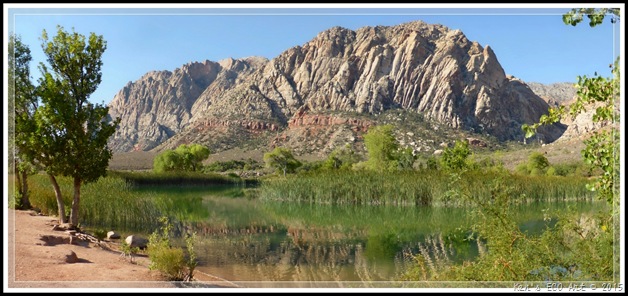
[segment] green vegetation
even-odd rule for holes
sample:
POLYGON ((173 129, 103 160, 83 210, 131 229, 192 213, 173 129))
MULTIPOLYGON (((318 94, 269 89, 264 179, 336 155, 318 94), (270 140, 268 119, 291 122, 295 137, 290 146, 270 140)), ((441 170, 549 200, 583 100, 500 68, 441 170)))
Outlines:
POLYGON ((476 221, 472 228, 474 239, 485 241, 488 251, 483 253, 475 260, 457 264, 450 262, 438 265, 428 265, 426 256, 415 256, 417 265, 405 275, 405 280, 444 281, 567 281, 611 280, 612 276, 612 267, 607 264, 612 250, 612 235, 593 223, 590 216, 584 216, 579 221, 572 220, 574 213, 560 215, 555 226, 549 226, 541 235, 531 235, 521 230, 514 217, 512 197, 515 193, 505 180, 498 180, 493 183, 493 194, 489 196, 476 195, 465 188, 456 186, 455 190, 460 196, 474 205, 472 221, 476 221))
MULTIPOLYGON (((120 120, 107 121, 108 106, 90 103, 88 99, 101 82, 101 57, 107 46, 102 37, 91 33, 88 39, 76 32, 68 33, 62 27, 57 26, 57 35, 50 40, 45 29, 42 35, 42 47, 48 64, 40 63, 41 76, 38 87, 31 86, 29 73, 26 68, 31 59, 29 49, 20 42, 18 38, 14 38, 12 60, 16 76, 13 75, 15 104, 17 114, 15 119, 17 135, 15 139, 15 146, 18 150, 18 182, 23 185, 18 187, 18 194, 24 198, 28 195, 25 181, 27 168, 23 164, 28 163, 46 171, 54 189, 60 222, 68 222, 64 198, 57 181, 57 176, 68 176, 73 178, 73 193, 69 220, 70 226, 77 226, 79 222, 79 214, 82 185, 97 180, 105 174, 105 170, 112 155, 107 146, 107 140, 114 132, 120 120)), ((27 200, 22 200, 22 204, 27 207, 27 200)))
POLYGON ((221 172, 241 170, 244 171, 248 171, 260 169, 263 167, 259 162, 250 158, 246 160, 241 160, 219 161, 213 162, 203 167, 203 172, 221 172))
MULTIPOLYGON (((619 248, 614 247, 619 237, 619 165, 619 133, 615 124, 619 121, 616 106, 619 95, 619 64, 617 60, 612 71, 614 78, 603 78, 596 74, 594 78, 578 77, 578 98, 572 105, 553 108, 535 124, 522 126, 527 138, 533 136, 540 126, 557 122, 569 111, 569 115, 574 117, 590 108, 595 108, 593 122, 604 122, 609 126, 605 131, 597 132, 585 142, 586 146, 582 152, 583 160, 603 172, 593 185, 587 184, 587 188, 595 190, 599 198, 607 201, 609 208, 594 215, 585 215, 571 211, 559 214, 558 222, 554 226, 549 225, 542 234, 532 236, 524 233, 518 228, 512 213, 513 196, 517 196, 515 188, 509 180, 495 180, 493 194, 488 196, 475 194, 470 188, 462 187, 456 182, 452 182, 452 191, 457 198, 471 201, 476 222, 472 230, 477 237, 485 242, 488 249, 475 260, 461 264, 442 264, 437 266, 426 264, 428 258, 423 255, 416 256, 417 265, 405 278, 410 280, 437 281, 581 281, 619 281, 619 248)), ((564 23, 576 26, 585 14, 590 18, 590 26, 600 25, 608 12, 615 16, 612 21, 618 21, 619 9, 574 9, 563 16, 564 23)), ((526 164, 521 164, 517 170, 531 175, 556 174, 559 170, 551 166, 543 154, 532 154, 526 164)))
POLYGON ((136 254, 140 252, 140 249, 137 247, 130 247, 130 245, 123 240, 120 245, 121 256, 126 259, 127 257, 129 258, 129 262, 134 263, 134 258, 136 254))
POLYGON ((11 34, 9 41, 9 67, 8 76, 9 96, 8 101, 10 105, 9 110, 15 110, 15 112, 9 112, 9 151, 16 153, 9 153, 9 164, 13 169, 15 174, 17 187, 13 201, 16 208, 26 209, 30 208, 29 194, 27 178, 34 170, 33 166, 28 159, 28 155, 32 155, 31 147, 28 140, 30 135, 34 132, 35 127, 33 125, 34 121, 33 117, 37 106, 37 97, 35 93, 35 88, 30 80, 30 73, 29 64, 32 59, 29 48, 21 42, 21 37, 11 34))
POLYGON ((244 180, 236 176, 228 176, 211 173, 189 172, 167 172, 163 173, 143 172, 114 171, 109 173, 112 176, 121 178, 125 180, 133 186, 187 186, 196 185, 200 186, 217 185, 238 184, 245 183, 249 180, 244 180))
MULTIPOLYGON (((261 199, 267 200, 290 201, 329 204, 348 204, 371 205, 391 204, 396 205, 462 205, 468 202, 450 194, 452 178, 446 172, 436 171, 401 171, 385 173, 380 173, 368 171, 329 171, 324 174, 316 172, 265 180, 261 185, 259 195, 261 199)), ((559 200, 585 198, 592 196, 585 188, 587 180, 583 178, 574 178, 535 176, 520 176, 497 172, 475 171, 469 171, 461 173, 454 174, 457 183, 468 188, 475 196, 489 196, 493 194, 491 185, 494 178, 503 178, 514 187, 514 194, 510 197, 518 202, 546 200, 559 200)))
POLYGON ((155 157, 153 169, 156 173, 169 172, 191 172, 200 171, 202 167, 202 161, 208 158, 210 154, 210 149, 199 144, 189 144, 191 145, 182 144, 174 150, 167 150, 163 152, 155 157))
POLYGON ((538 152, 533 152, 528 158, 528 162, 519 164, 516 168, 516 172, 525 175, 532 175, 534 176, 545 175, 548 168, 550 164, 548 160, 542 153, 538 152))
MULTIPOLYGON (((82 220, 81 225, 89 227, 126 229, 140 231, 150 231, 157 223, 157 218, 165 209, 158 208, 154 196, 144 194, 142 195, 132 191, 129 185, 122 178, 106 177, 94 182, 86 184, 83 189, 84 195, 81 206, 82 210, 82 220)), ((29 177, 29 185, 32 191, 32 205, 46 215, 53 215, 59 212, 57 203, 54 194, 49 190, 50 184, 45 175, 39 174, 29 177)), ((71 190, 73 183, 70 177, 61 177, 58 184, 61 190, 71 190)))
POLYGON ((469 147, 468 142, 464 141, 456 141, 454 147, 450 148, 450 147, 445 148, 440 159, 442 167, 448 170, 461 170, 469 167, 467 159, 471 154, 469 147))
POLYGON ((344 147, 337 148, 330 153, 326 160, 322 163, 321 167, 328 170, 335 169, 349 169, 356 163, 360 162, 360 157, 352 150, 350 145, 346 144, 344 147))
POLYGON ((368 158, 364 165, 365 168, 376 171, 390 171, 397 170, 398 166, 398 153, 399 145, 393 134, 393 125, 384 125, 382 126, 377 126, 370 128, 364 138, 364 144, 367 150, 368 158))
POLYGON ((148 249, 148 255, 151 262, 149 266, 150 270, 158 270, 167 277, 170 281, 191 281, 193 278, 194 270, 197 264, 193 246, 194 244, 195 234, 186 236, 186 244, 188 248, 188 253, 187 260, 183 248, 171 246, 171 238, 172 226, 166 217, 162 217, 159 221, 163 224, 160 229, 152 233, 149 238, 148 249))
POLYGON ((300 161, 297 160, 289 149, 281 147, 277 147, 271 152, 264 154, 264 161, 269 168, 274 168, 278 174, 282 172, 284 177, 288 173, 294 173, 298 167, 302 165, 300 161))

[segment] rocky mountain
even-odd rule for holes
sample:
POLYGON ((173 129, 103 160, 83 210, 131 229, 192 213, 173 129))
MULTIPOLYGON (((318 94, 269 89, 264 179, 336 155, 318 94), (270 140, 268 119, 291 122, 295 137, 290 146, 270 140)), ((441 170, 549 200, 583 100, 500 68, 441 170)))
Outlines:
MULTIPOLYGON (((461 31, 417 21, 389 27, 365 27, 354 31, 339 27, 326 30, 305 44, 288 49, 272 60, 261 58, 228 59, 216 63, 209 61, 187 64, 173 71, 151 72, 124 87, 110 103, 110 116, 122 118, 120 127, 109 143, 115 152, 171 148, 181 143, 200 142, 219 150, 259 141, 272 145, 299 145, 295 138, 322 137, 320 145, 332 147, 338 143, 356 141, 369 126, 378 123, 377 116, 391 109, 419 114, 428 120, 457 129, 490 135, 502 141, 523 139, 521 124, 535 122, 550 107, 525 82, 506 75, 491 47, 467 39, 461 31)), ((564 131, 565 125, 555 125, 541 129, 539 137, 547 142, 555 141, 564 131)))
MULTIPOLYGON (((574 84, 568 82, 548 84, 544 84, 532 82, 527 82, 528 86, 538 95, 548 103, 551 107, 567 106, 574 102, 577 97, 577 90, 574 84)), ((578 138, 585 136, 604 127, 605 125, 593 122, 593 116, 597 106, 594 105, 575 117, 565 116, 560 122, 568 127, 558 140, 561 141, 567 141, 571 139, 578 138)))
POLYGON ((574 85, 574 83, 565 82, 559 83, 545 84, 534 82, 528 82, 526 83, 532 91, 543 99, 551 106, 558 106, 568 104, 576 98, 576 94, 577 90, 574 85))

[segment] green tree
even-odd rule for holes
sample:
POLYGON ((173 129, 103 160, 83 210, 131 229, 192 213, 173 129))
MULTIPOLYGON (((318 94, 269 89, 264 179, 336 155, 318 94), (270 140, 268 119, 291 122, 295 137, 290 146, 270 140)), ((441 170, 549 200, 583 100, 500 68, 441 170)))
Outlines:
POLYGON ((371 127, 364 137, 364 140, 368 156, 368 159, 365 164, 368 169, 380 171, 384 170, 385 171, 396 170, 398 166, 398 153, 399 145, 393 133, 394 126, 390 125, 384 125, 380 126, 371 127))
POLYGON ((538 152, 534 152, 529 155, 528 160, 526 165, 527 171, 529 174, 534 175, 540 175, 545 174, 546 171, 550 165, 549 161, 542 153, 538 152))
POLYGON ((442 167, 447 169, 454 170, 461 170, 468 167, 467 159, 471 154, 468 142, 464 141, 456 141, 454 147, 448 147, 444 149, 440 159, 442 167))
POLYGON ((182 161, 179 154, 173 150, 167 150, 157 155, 154 159, 153 170, 158 173, 162 172, 179 171, 183 171, 182 161))
POLYGON ((30 208, 30 202, 28 194, 28 188, 27 175, 34 170, 28 157, 32 154, 31 148, 28 142, 28 138, 33 135, 34 129, 34 114, 38 104, 35 88, 31 81, 29 65, 32 59, 30 49, 22 42, 20 37, 13 34, 9 36, 9 69, 8 73, 9 101, 9 124, 11 125, 9 129, 9 149, 10 163, 13 167, 17 181, 17 195, 20 208, 25 209, 30 208))
POLYGON ((301 166, 301 162, 297 160, 289 149, 281 147, 277 147, 271 152, 265 153, 263 158, 265 163, 266 163, 267 167, 276 169, 278 172, 282 172, 284 176, 288 173, 293 173, 297 168, 301 166))
POLYGON ((189 171, 195 171, 200 170, 203 161, 208 158, 210 154, 210 150, 205 146, 198 144, 189 144, 191 145, 182 144, 175 150, 180 156, 183 163, 184 170, 189 171))
POLYGON ((156 156, 154 160, 153 169, 155 172, 184 171, 199 171, 202 167, 202 162, 210 156, 210 149, 200 144, 182 144, 174 150, 167 150, 156 156))
POLYGON ((45 168, 53 185, 57 199, 61 221, 66 223, 62 195, 56 180, 56 175, 60 175, 72 177, 74 190, 69 224, 72 228, 79 224, 79 214, 81 191, 81 185, 87 182, 92 182, 105 175, 112 153, 106 143, 119 124, 119 118, 112 122, 108 118, 108 107, 100 104, 92 104, 88 99, 101 82, 102 55, 106 48, 106 43, 102 36, 91 33, 88 38, 75 32, 67 33, 62 26, 57 26, 57 35, 50 39, 44 29, 42 36, 42 46, 48 65, 41 63, 40 68, 42 75, 39 85, 39 93, 41 104, 35 113, 36 132, 29 140, 35 152, 30 156, 45 168))
POLYGON ((353 164, 358 162, 359 158, 357 154, 352 150, 350 145, 346 144, 345 146, 334 149, 323 163, 322 167, 325 169, 349 169, 353 164))

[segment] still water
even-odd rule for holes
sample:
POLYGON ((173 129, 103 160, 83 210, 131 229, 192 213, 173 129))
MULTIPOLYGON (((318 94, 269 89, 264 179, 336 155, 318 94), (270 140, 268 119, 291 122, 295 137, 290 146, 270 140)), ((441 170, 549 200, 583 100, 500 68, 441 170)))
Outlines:
MULTIPOLYGON (((415 255, 424 255, 428 264, 434 265, 471 260, 481 252, 486 251, 484 244, 475 240, 465 240, 474 221, 470 210, 465 208, 430 207, 362 206, 339 206, 268 202, 244 198, 237 188, 225 188, 219 191, 184 193, 196 195, 192 206, 181 206, 182 200, 173 199, 174 203, 189 213, 180 213, 181 220, 192 217, 178 226, 179 233, 196 231, 198 239, 195 249, 199 260, 197 271, 216 276, 229 281, 284 282, 370 282, 403 280, 403 274, 413 265, 415 255)), ((550 222, 544 221, 544 213, 573 208, 580 212, 594 212, 604 208, 605 203, 594 201, 573 201, 569 202, 537 202, 517 206, 515 210, 521 229, 531 234, 539 234, 550 222)))

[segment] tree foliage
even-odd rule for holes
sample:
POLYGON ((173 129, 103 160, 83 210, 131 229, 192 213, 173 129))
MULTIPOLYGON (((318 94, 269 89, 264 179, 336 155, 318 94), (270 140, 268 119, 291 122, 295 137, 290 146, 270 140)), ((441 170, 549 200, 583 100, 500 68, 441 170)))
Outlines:
POLYGON ((28 140, 33 152, 30 156, 33 161, 43 166, 52 181, 59 205, 60 219, 64 220, 63 203, 56 181, 56 175, 71 176, 74 181, 74 192, 69 224, 77 226, 79 222, 80 188, 82 183, 95 181, 105 174, 112 153, 106 143, 119 124, 119 118, 112 122, 108 117, 108 107, 87 101, 101 82, 102 55, 106 48, 106 43, 102 36, 91 33, 88 38, 75 32, 68 33, 59 25, 56 34, 51 40, 44 29, 42 36, 42 47, 48 64, 40 63, 40 69, 42 73, 37 92, 41 102, 34 115, 35 131, 28 140))
POLYGON ((599 9, 591 8, 579 8, 577 9, 571 9, 568 13, 564 14, 562 18, 564 23, 570 25, 575 26, 582 22, 585 15, 589 18, 589 24, 592 28, 602 23, 606 16, 610 16, 611 22, 614 23, 619 20, 620 12, 620 8, 603 8, 599 9))
POLYGON ((284 176, 288 173, 294 173, 296 169, 302 165, 300 161, 297 160, 289 149, 281 147, 277 147, 271 152, 265 153, 263 158, 265 163, 266 163, 267 167, 276 169, 277 173, 281 172, 284 176))
POLYGON ((332 151, 322 165, 322 169, 350 169, 353 165, 359 161, 359 156, 350 148, 352 147, 348 144, 344 146, 336 149, 332 151))
POLYGON ((365 164, 368 169, 380 171, 390 171, 398 169, 398 153, 399 145, 393 133, 394 126, 390 125, 383 125, 381 126, 377 126, 370 128, 366 135, 364 137, 364 141, 368 156, 368 159, 365 164))
POLYGON ((167 150, 156 156, 154 160, 153 170, 156 172, 167 172, 200 171, 202 167, 202 161, 208 158, 211 152, 208 147, 198 144, 183 144, 173 150, 167 150))
POLYGON ((34 170, 29 160, 29 155, 32 155, 31 147, 27 139, 32 136, 35 131, 34 123, 34 114, 38 104, 37 96, 35 92, 35 88, 31 81, 29 65, 32 59, 30 50, 27 45, 23 44, 19 36, 12 34, 9 38, 9 71, 8 75, 9 99, 9 151, 10 163, 13 167, 17 181, 16 201, 22 209, 30 208, 30 203, 28 195, 28 188, 27 175, 34 170))
POLYGON ((454 170, 460 170, 464 169, 468 167, 467 159, 471 154, 468 142, 464 141, 456 141, 453 147, 448 147, 444 149, 442 155, 440 159, 442 167, 447 169, 454 170))

